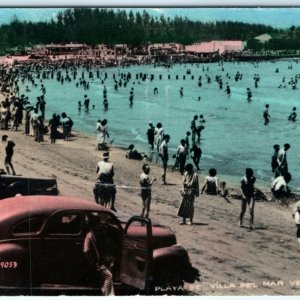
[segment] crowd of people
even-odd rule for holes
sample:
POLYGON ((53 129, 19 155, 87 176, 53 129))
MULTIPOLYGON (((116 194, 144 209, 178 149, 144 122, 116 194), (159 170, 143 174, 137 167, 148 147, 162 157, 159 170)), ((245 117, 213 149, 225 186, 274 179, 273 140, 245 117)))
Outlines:
MULTIPOLYGON (((50 120, 46 121, 46 99, 47 91, 41 79, 56 79, 63 85, 65 81, 77 80, 76 87, 88 91, 89 83, 85 78, 84 70, 78 80, 78 65, 73 62, 49 65, 37 64, 25 64, 18 68, 4 68, 0 69, 1 91, 7 96, 1 104, 0 122, 2 131, 14 130, 18 131, 23 124, 25 135, 32 136, 36 142, 44 142, 44 134, 48 133, 52 145, 59 137, 67 141, 70 140, 73 122, 66 112, 58 113, 53 113, 50 120), (23 94, 19 93, 20 89, 19 80, 23 83, 28 79, 34 87, 40 86, 40 94, 37 98, 36 102, 23 94), (66 71, 66 76, 63 76, 61 70, 66 71), (32 76, 35 71, 36 77, 32 76)), ((178 171, 182 177, 182 183, 179 198, 181 198, 177 214, 180 219, 179 225, 193 225, 196 198, 205 193, 209 195, 219 195, 227 200, 229 194, 225 181, 219 181, 216 168, 212 167, 205 178, 202 187, 199 181, 200 161, 202 155, 201 142, 201 136, 207 126, 203 114, 195 114, 190 122, 190 126, 186 130, 186 136, 179 139, 177 150, 174 156, 175 161, 172 171, 178 171)), ((96 202, 116 212, 116 204, 117 186, 114 181, 114 164, 110 162, 108 120, 104 118, 98 120, 96 126, 96 149, 102 151, 102 160, 97 163, 96 182, 93 191, 96 202)), ((141 204, 141 216, 149 219, 152 199, 152 186, 158 178, 150 176, 151 166, 146 153, 137 151, 134 144, 130 144, 126 155, 127 159, 141 160, 141 172, 138 183, 140 188, 141 204)), ((148 128, 146 134, 151 154, 156 153, 162 166, 161 183, 166 186, 168 169, 170 162, 168 145, 172 136, 166 133, 162 123, 149 121, 148 128)), ((288 171, 287 155, 290 145, 286 143, 281 149, 279 145, 274 145, 274 153, 272 157, 271 167, 274 174, 271 190, 276 198, 289 197, 290 191, 288 184, 291 179, 291 175, 288 171)), ((238 226, 243 226, 245 212, 248 206, 249 214, 249 229, 254 230, 255 185, 256 179, 252 168, 247 167, 244 175, 240 181, 241 208, 238 216, 237 212, 238 226)), ((15 144, 7 135, 2 135, 2 141, 5 145, 6 156, 4 164, 8 174, 16 175, 12 160, 15 144)), ((103 285, 103 294, 109 295, 113 294, 113 288, 111 284, 111 274, 108 267, 102 264, 97 268, 107 280, 103 285)), ((88 224, 89 229, 84 244, 84 251, 89 259, 89 253, 95 250, 93 245, 94 235, 89 223, 88 224)), ((114 86, 115 90, 127 85, 131 77, 122 73, 120 79, 114 78, 114 86)), ((82 106, 87 113, 90 108, 90 99, 86 93, 82 105, 80 100, 78 104, 79 113, 82 106)), ((269 105, 266 104, 263 114, 265 126, 270 122, 269 105)), ((106 86, 103 88, 103 107, 108 110, 108 98, 106 86)), ((287 119, 293 122, 297 121, 296 107, 295 106, 287 119)), ((130 88, 129 103, 130 107, 134 105, 134 88, 130 88)), ((252 92, 249 87, 246 93, 248 101, 252 101, 252 92)), ((219 76, 216 80, 221 90, 223 84, 222 80, 219 76)), ((230 85, 226 83, 226 92, 229 97, 231 93, 230 85)), ((258 87, 259 77, 257 73, 254 79, 256 88, 258 87)), ((184 97, 184 89, 182 86, 179 91, 180 97, 184 97)), ((242 74, 236 74, 235 81, 241 80, 242 74)), ((137 74, 137 80, 145 80, 143 76, 137 74)), ((89 79, 94 76, 90 69, 88 73, 89 79)), ((202 78, 198 78, 198 86, 202 85, 202 78)), ((155 87, 153 95, 158 95, 159 91, 155 87)), ((300 239, 300 217, 299 224, 298 236, 300 239)), ((100 80, 100 74, 96 71, 96 75, 100 80)), ((207 76, 206 80, 210 82, 211 78, 207 76)), ((104 79, 108 76, 105 72, 104 79)), ((293 212, 298 213, 298 209, 293 212)), ((94 268, 95 263, 91 263, 94 268)))

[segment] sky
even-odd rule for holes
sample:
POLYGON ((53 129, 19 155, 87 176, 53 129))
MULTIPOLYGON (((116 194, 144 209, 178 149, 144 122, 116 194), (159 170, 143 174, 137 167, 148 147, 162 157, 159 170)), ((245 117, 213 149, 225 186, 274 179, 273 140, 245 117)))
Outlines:
MULTIPOLYGON (((236 8, 232 7, 219 7, 209 8, 205 7, 197 8, 181 8, 160 7, 156 8, 145 8, 152 16, 158 16, 163 15, 172 19, 176 16, 185 17, 195 21, 212 22, 223 20, 228 21, 239 21, 254 24, 262 24, 269 25, 275 28, 289 28, 292 26, 300 26, 300 7, 252 7, 251 8, 241 7, 236 8)), ((50 20, 56 16, 59 11, 63 10, 63 8, 2 8, 0 10, 0 25, 9 23, 15 15, 19 20, 26 20, 35 22, 40 21, 45 21, 50 20)), ((138 8, 133 8, 134 11, 141 11, 144 9, 138 8)), ((127 10, 131 8, 123 8, 127 10)))

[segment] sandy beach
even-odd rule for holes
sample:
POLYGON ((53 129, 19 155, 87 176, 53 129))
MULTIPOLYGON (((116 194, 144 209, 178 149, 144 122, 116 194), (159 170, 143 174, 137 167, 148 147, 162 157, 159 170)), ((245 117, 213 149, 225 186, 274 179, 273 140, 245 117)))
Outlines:
MULTIPOLYGON (((171 227, 176 233, 178 242, 187 248, 194 266, 201 270, 203 281, 191 285, 187 283, 185 287, 193 294, 204 295, 294 295, 299 294, 300 284, 300 275, 297 267, 300 262, 298 254, 299 248, 295 234, 296 230, 292 215, 292 209, 274 202, 257 202, 255 209, 255 222, 256 230, 252 231, 248 230, 249 215, 247 210, 244 220, 245 227, 238 227, 237 223, 240 210, 240 200, 232 197, 227 202, 223 197, 203 195, 196 199, 194 224, 180 226, 177 211, 181 199, 179 191, 182 179, 180 173, 168 171, 167 176, 168 185, 161 185, 159 180, 153 184, 152 193, 152 203, 150 216, 153 222, 171 227)), ((102 156, 102 152, 95 150, 95 137, 85 135, 79 132, 74 131, 70 141, 57 140, 56 144, 51 144, 47 134, 44 141, 39 144, 31 137, 25 136, 22 131, 23 125, 19 131, 1 131, 15 141, 16 145, 13 161, 17 175, 35 177, 56 177, 61 195, 79 196, 89 201, 93 201, 93 188, 96 177, 96 165, 102 156)), ((141 212, 141 204, 139 182, 139 176, 141 172, 142 162, 126 159, 124 150, 112 146, 110 159, 115 165, 115 182, 117 186, 116 208, 118 216, 125 220, 132 216, 141 212)), ((162 170, 160 166, 151 165, 151 175, 160 178, 162 170)), ((228 184, 231 195, 238 193, 232 185, 228 184)), ((200 177, 200 187, 203 187, 204 177, 203 173, 200 177)), ((4 146, 1 146, 1 157, 4 157, 4 146)))

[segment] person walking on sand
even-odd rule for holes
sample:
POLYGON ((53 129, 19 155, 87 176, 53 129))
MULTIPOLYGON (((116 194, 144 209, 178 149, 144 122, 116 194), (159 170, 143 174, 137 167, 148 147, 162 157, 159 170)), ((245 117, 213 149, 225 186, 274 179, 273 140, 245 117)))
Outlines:
POLYGON ((254 224, 254 208, 255 204, 254 195, 254 184, 256 180, 256 179, 253 175, 254 173, 252 168, 246 168, 245 176, 241 178, 241 183, 240 190, 242 198, 241 203, 241 207, 240 218, 238 224, 241 227, 243 223, 243 218, 246 211, 246 208, 248 204, 250 216, 250 229, 253 230, 255 229, 254 224))
POLYGON ((177 215, 182 218, 182 222, 181 220, 179 224, 182 225, 186 224, 191 225, 193 224, 194 210, 194 205, 195 197, 199 197, 199 184, 198 175, 193 169, 193 165, 189 163, 189 164, 186 165, 181 191, 182 199, 177 215), (188 218, 190 219, 187 223, 186 220, 188 218))
POLYGON ((170 139, 170 137, 167 133, 166 135, 164 135, 162 143, 160 144, 159 151, 159 155, 162 161, 163 167, 162 181, 163 184, 166 184, 166 173, 169 156, 168 153, 168 143, 170 139))
POLYGON ((263 113, 264 123, 264 125, 267 125, 269 123, 270 115, 268 110, 269 108, 269 104, 266 104, 265 107, 265 109, 263 113))
POLYGON ((16 175, 12 162, 12 157, 14 152, 13 148, 15 147, 15 142, 14 144, 13 140, 9 139, 7 135, 3 135, 2 138, 2 142, 5 142, 6 144, 5 150, 6 154, 4 162, 7 172, 7 174, 10 174, 10 168, 12 172, 12 175, 16 175))
POLYGON ((144 217, 144 215, 147 219, 149 216, 151 201, 151 187, 154 181, 156 181, 156 179, 154 176, 151 180, 149 175, 150 173, 150 168, 148 164, 144 164, 142 168, 143 171, 140 176, 141 196, 143 202, 143 206, 141 216, 144 217))

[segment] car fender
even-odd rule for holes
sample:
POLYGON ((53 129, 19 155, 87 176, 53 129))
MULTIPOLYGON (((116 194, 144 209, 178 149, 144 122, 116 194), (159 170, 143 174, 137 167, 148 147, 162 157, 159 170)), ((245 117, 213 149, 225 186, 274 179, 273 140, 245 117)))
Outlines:
POLYGON ((160 248, 153 250, 153 261, 152 268, 154 276, 168 273, 170 274, 174 272, 181 275, 182 280, 188 282, 194 282, 195 280, 199 280, 200 275, 198 270, 193 267, 192 266, 186 249, 178 244, 168 247, 160 248))
POLYGON ((30 275, 29 265, 30 261, 30 256, 28 250, 24 247, 20 245, 12 243, 4 243, 0 245, 0 287, 24 287, 29 285, 30 275))

